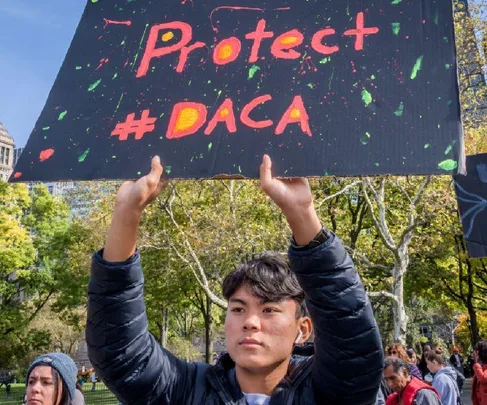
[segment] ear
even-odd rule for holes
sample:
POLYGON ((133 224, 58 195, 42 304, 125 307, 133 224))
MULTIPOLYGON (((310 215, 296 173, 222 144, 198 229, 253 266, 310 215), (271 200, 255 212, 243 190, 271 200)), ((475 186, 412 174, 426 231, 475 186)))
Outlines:
POLYGON ((297 344, 305 343, 308 340, 312 333, 312 322, 310 317, 301 317, 298 322, 299 323, 298 338, 299 336, 301 337, 294 342, 297 344))

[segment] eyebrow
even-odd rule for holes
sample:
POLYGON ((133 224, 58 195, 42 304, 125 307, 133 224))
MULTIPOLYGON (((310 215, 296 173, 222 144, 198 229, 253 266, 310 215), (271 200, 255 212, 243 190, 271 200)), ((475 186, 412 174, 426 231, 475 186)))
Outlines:
POLYGON ((247 303, 246 301, 240 298, 232 298, 228 301, 231 303, 239 303, 243 305, 246 305, 247 303))

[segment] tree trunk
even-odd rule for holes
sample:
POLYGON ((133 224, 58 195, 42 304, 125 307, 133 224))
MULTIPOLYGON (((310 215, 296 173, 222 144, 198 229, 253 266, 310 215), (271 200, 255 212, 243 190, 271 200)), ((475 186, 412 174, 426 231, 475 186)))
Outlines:
POLYGON ((404 274, 406 273, 408 266, 408 257, 407 253, 398 251, 398 256, 393 271, 394 284, 393 285, 393 293, 396 298, 393 305, 394 329, 394 338, 395 342, 400 343, 404 345, 406 342, 406 336, 408 320, 408 317, 406 313, 404 302, 404 274))
POLYGON ((167 308, 163 307, 161 307, 161 321, 158 323, 160 331, 160 343, 163 348, 167 347, 168 334, 168 330, 169 312, 167 308))
POLYGON ((211 365, 212 359, 213 346, 212 337, 212 302, 210 297, 206 296, 206 314, 204 315, 205 329, 205 362, 211 365))

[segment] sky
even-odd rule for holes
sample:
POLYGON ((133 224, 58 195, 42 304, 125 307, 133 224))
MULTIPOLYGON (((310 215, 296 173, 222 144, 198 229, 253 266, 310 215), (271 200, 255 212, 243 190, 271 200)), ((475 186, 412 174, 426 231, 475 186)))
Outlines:
POLYGON ((0 120, 14 139, 17 147, 24 147, 28 138, 41 112, 57 74, 61 66, 83 12, 87 0, 0 0, 0 120))

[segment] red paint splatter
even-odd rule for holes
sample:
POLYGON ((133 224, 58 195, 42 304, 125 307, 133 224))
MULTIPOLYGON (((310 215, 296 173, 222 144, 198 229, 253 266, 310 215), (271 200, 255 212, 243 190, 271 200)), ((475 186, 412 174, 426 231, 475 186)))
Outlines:
POLYGON ((13 177, 16 179, 20 178, 22 176, 22 172, 17 172, 15 173, 14 173, 13 177))
POLYGON ((95 70, 96 71, 100 69, 105 64, 109 62, 109 59, 107 58, 102 58, 100 61, 99 65, 98 66, 95 70))
POLYGON ((103 19, 105 22, 105 24, 103 28, 104 29, 110 24, 118 25, 122 25, 131 26, 132 22, 130 21, 117 21, 104 18, 103 19))
POLYGON ((42 162, 50 158, 51 158, 54 153, 54 149, 50 148, 52 149, 47 149, 40 152, 39 159, 42 162))
POLYGON ((318 70, 314 64, 311 58, 311 56, 307 56, 305 57, 304 57, 299 73, 299 74, 304 75, 306 72, 306 70, 310 70, 316 72, 318 70))

